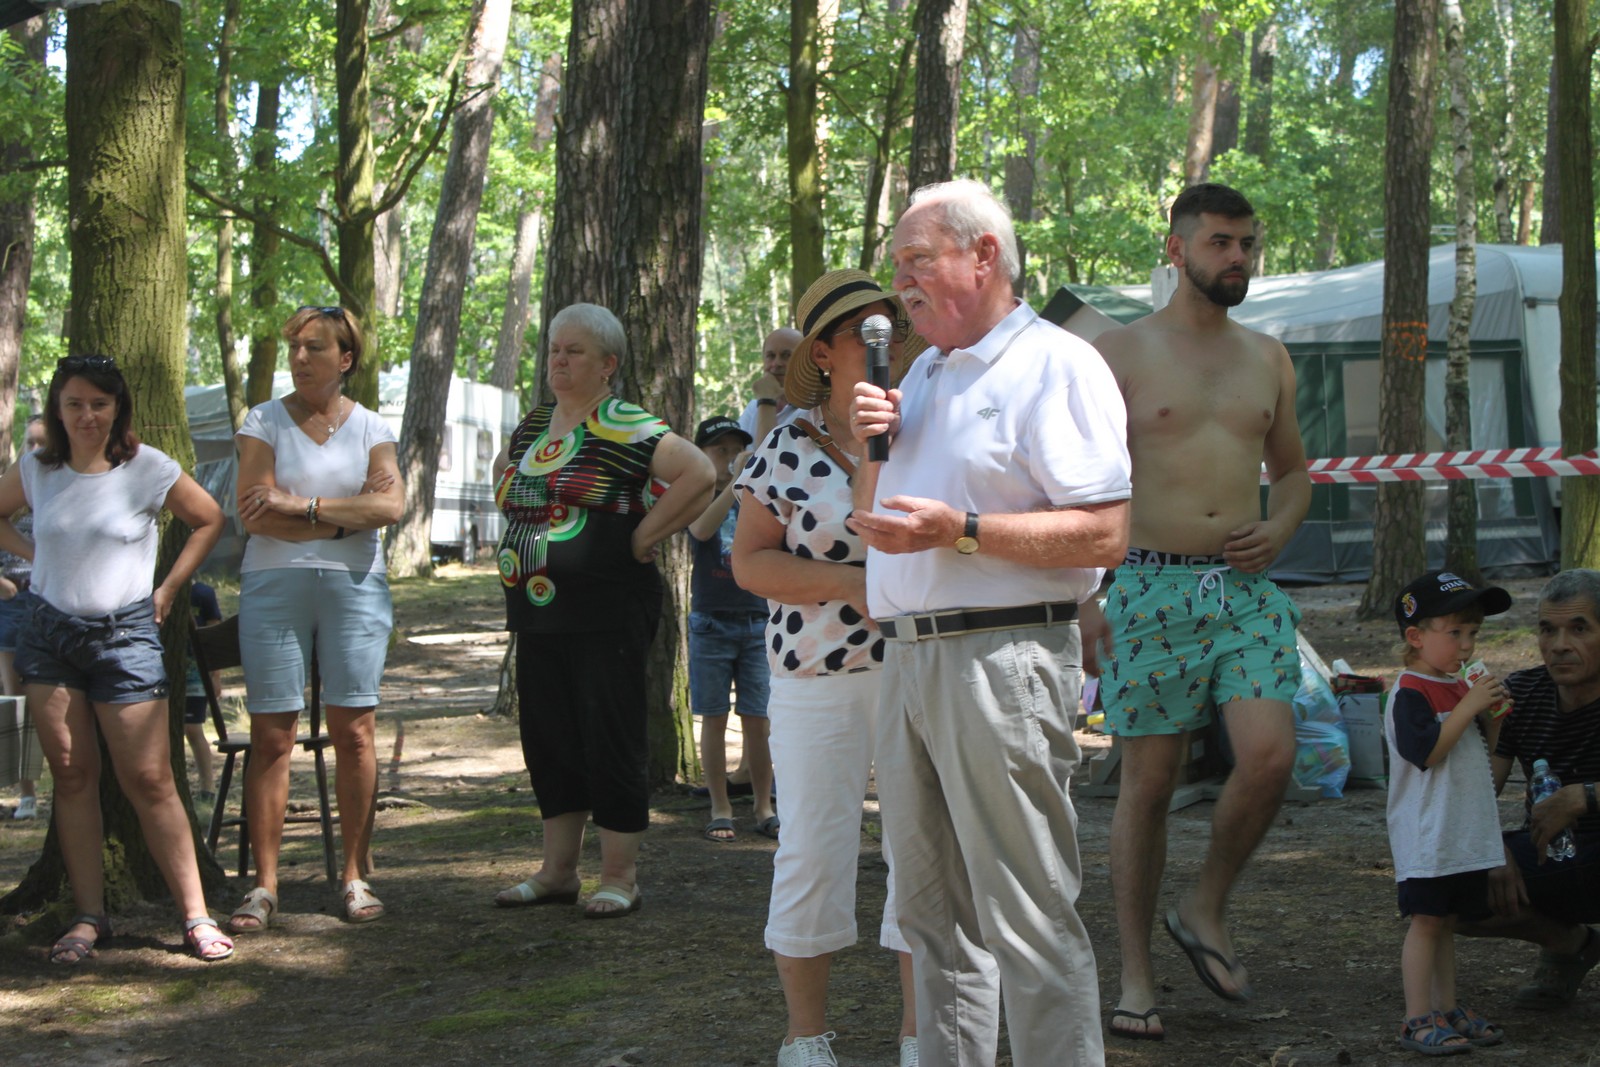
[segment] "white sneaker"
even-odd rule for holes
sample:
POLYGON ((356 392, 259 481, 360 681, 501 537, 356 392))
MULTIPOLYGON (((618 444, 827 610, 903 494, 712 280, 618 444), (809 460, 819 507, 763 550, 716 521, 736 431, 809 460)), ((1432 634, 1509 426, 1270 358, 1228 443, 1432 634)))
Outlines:
POLYGON ((900 1046, 900 1054, 899 1063, 900 1067, 919 1067, 919 1050, 917 1037, 912 1036, 902 1039, 900 1046))
POLYGON ((37 818, 37 802, 35 796, 25 796, 20 798, 17 806, 13 814, 13 820, 27 820, 37 818))
POLYGON ((837 1036, 833 1031, 821 1035, 798 1037, 791 1042, 780 1045, 777 1063, 778 1067, 837 1067, 837 1062, 831 1051, 829 1042, 837 1036))

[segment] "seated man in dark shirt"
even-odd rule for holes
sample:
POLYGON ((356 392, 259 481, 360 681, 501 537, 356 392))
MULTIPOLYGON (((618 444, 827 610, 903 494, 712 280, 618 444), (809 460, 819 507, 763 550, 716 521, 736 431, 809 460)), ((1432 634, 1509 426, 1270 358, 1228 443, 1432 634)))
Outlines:
POLYGON ((1554 577, 1541 592, 1537 633, 1544 666, 1511 673, 1504 683, 1513 700, 1513 710, 1503 725, 1492 761, 1496 790, 1503 788, 1515 762, 1526 780, 1531 779, 1534 760, 1546 759, 1563 788, 1537 805, 1527 805, 1524 829, 1505 833, 1507 864, 1490 874, 1490 901, 1496 916, 1482 922, 1463 925, 1462 934, 1516 938, 1542 946, 1532 983, 1517 992, 1518 1005, 1533 1008, 1557 1008, 1572 1003, 1586 974, 1600 961, 1600 933, 1586 924, 1600 921, 1600 807, 1596 798, 1596 782, 1600 780, 1600 571, 1573 569, 1554 577), (1557 861, 1545 858, 1546 845, 1567 827, 1576 835, 1577 853, 1572 859, 1557 861))

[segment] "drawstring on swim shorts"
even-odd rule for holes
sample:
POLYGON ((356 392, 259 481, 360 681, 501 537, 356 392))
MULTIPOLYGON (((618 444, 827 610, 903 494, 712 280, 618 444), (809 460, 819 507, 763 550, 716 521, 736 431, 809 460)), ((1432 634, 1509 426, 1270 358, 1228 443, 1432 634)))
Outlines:
POLYGON ((1208 588, 1213 585, 1217 587, 1219 595, 1219 603, 1222 611, 1227 611, 1227 603, 1226 584, 1222 577, 1231 567, 1226 565, 1211 568, 1201 575, 1198 585, 1198 591, 1200 598, 1204 597, 1208 588))

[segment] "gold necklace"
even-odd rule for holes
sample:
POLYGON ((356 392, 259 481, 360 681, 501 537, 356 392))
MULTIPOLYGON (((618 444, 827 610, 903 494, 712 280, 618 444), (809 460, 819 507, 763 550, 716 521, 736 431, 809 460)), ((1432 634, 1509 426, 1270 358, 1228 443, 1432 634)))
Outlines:
MULTIPOLYGON (((335 421, 322 420, 326 435, 330 440, 342 426, 345 420, 343 409, 344 398, 341 393, 337 401, 335 421)), ((318 418, 318 413, 299 396, 295 397, 296 402, 306 410, 309 419, 314 420, 318 418)))

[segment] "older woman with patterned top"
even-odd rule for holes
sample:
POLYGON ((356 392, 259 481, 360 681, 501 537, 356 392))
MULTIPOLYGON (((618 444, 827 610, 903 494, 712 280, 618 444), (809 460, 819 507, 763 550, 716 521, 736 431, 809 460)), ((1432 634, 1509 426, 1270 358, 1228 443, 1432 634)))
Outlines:
MULTIPOLYGON (((899 300, 861 270, 838 270, 819 278, 802 297, 797 314, 804 336, 794 349, 785 379, 785 395, 801 413, 766 437, 736 481, 742 497, 731 562, 739 584, 769 600, 768 655, 773 676, 768 705, 773 776, 783 783, 781 840, 776 854, 765 944, 773 952, 788 1008, 788 1033, 777 1058, 780 1067, 834 1064, 824 1012, 832 954, 856 941, 855 892, 863 803, 873 760, 883 640, 865 608, 865 544, 844 522, 851 513, 851 479, 863 448, 850 434, 848 409, 854 386, 866 378, 867 347, 860 330, 865 319, 880 314, 892 320, 891 375, 897 381, 923 342, 912 337, 899 300)), ((897 924, 892 881, 880 928, 880 945, 899 953, 903 1011, 900 1034, 900 1063, 918 1062, 910 953, 897 924)))
POLYGON ((580 303, 563 308, 550 322, 547 379, 556 402, 535 407, 518 427, 501 459, 496 499, 508 521, 497 552, 506 597, 508 630, 516 634, 519 709, 523 751, 543 820, 543 864, 529 879, 497 894, 496 904, 509 907, 577 902, 581 885, 578 863, 585 827, 591 813, 599 831, 602 869, 599 887, 586 904, 587 919, 628 916, 643 904, 635 869, 639 843, 649 821, 646 712, 646 661, 662 606, 662 584, 654 562, 657 546, 703 511, 713 492, 714 470, 702 453, 655 416, 613 394, 627 342, 620 322, 604 307, 580 303), (647 505, 652 478, 670 485, 651 507, 647 505))

